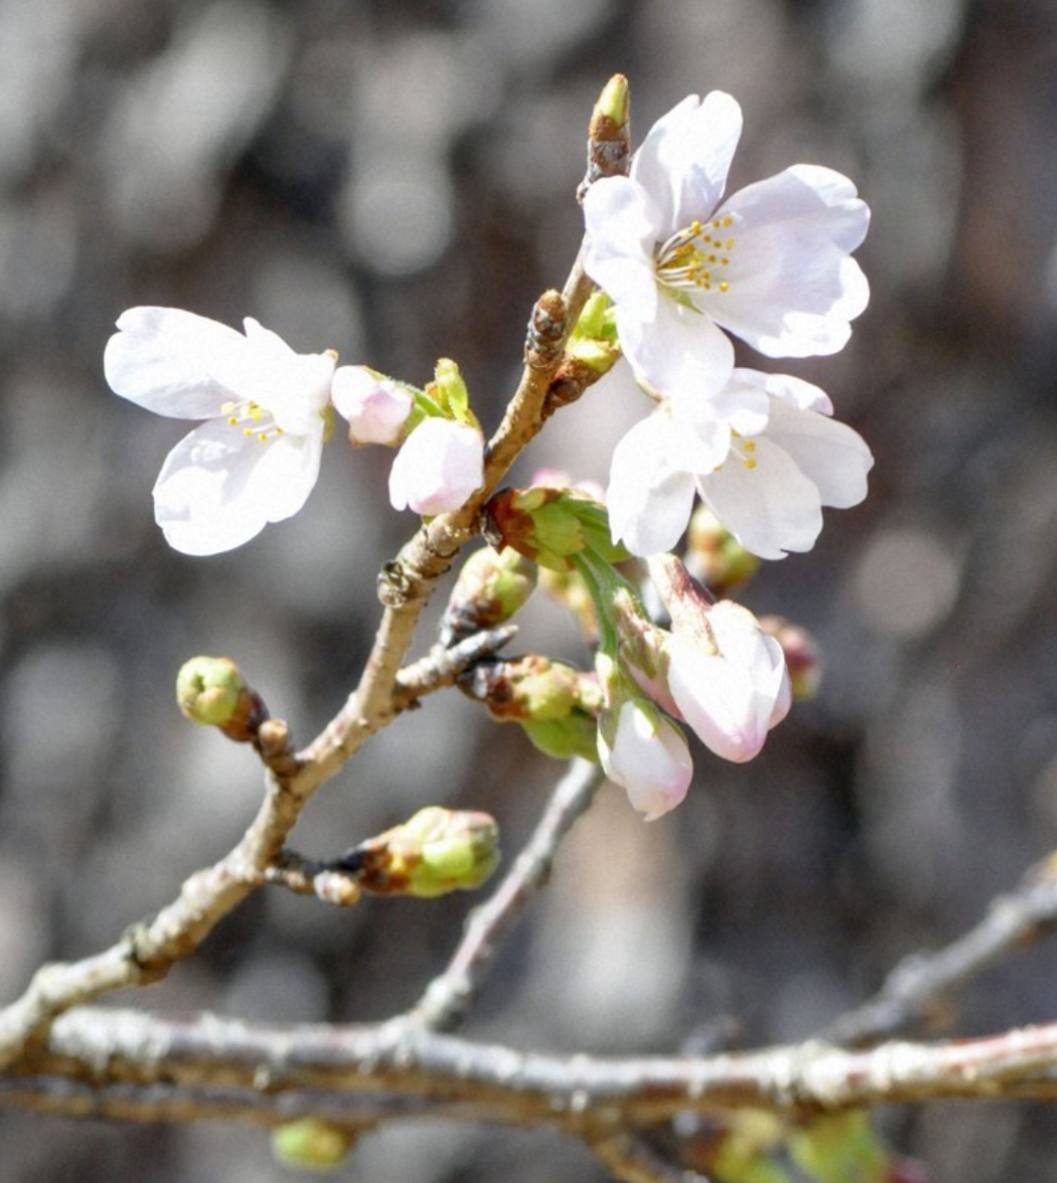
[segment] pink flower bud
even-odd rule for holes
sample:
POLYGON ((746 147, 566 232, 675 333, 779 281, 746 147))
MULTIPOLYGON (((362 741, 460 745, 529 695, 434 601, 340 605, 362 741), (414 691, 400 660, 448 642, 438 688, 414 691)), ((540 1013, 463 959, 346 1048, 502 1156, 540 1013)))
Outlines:
POLYGON ((472 493, 483 484, 483 436, 479 430, 447 419, 428 418, 412 431, 394 459, 389 478, 390 503, 398 510, 408 508, 417 513, 428 516, 460 508, 472 493))
POLYGON ((331 396, 334 406, 349 423, 349 440, 355 444, 374 444, 393 445, 399 442, 401 431, 413 407, 413 399, 399 384, 363 366, 341 366, 334 372, 331 388, 331 396))
POLYGON ((644 814, 646 821, 654 821, 680 804, 687 792, 692 776, 692 762, 685 739, 679 729, 645 701, 632 698, 622 701, 614 724, 612 714, 600 721, 598 736, 599 758, 608 777, 625 788, 632 806, 644 814))
POLYGON ((707 747, 724 759, 740 763, 755 758, 764 744, 768 731, 788 713, 791 697, 789 677, 779 642, 763 633, 756 618, 747 610, 726 600, 708 610, 706 619, 715 648, 707 646, 697 634, 676 629, 669 644, 668 686, 683 717, 707 747))

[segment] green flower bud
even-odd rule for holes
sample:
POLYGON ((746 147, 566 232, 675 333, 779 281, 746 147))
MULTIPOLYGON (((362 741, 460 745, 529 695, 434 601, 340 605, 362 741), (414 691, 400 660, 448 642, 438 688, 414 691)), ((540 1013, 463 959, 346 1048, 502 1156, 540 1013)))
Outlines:
POLYGON ((576 708, 562 719, 545 721, 525 721, 520 724, 528 738, 538 750, 556 759, 567 760, 577 756, 596 762, 598 761, 597 741, 597 721, 593 715, 576 708))
POLYGON ((298 1169, 331 1170, 341 1165, 354 1145, 355 1135, 349 1131, 315 1118, 305 1118, 276 1127, 272 1133, 272 1150, 276 1159, 287 1166, 298 1169))
POLYGON ((440 410, 444 417, 471 426, 479 428, 479 424, 469 405, 469 393, 457 362, 443 357, 436 362, 434 381, 427 385, 424 392, 428 399, 433 401, 440 410))
POLYGON ((605 121, 621 128, 628 123, 630 107, 629 83, 626 76, 618 73, 611 77, 604 87, 595 104, 592 117, 592 123, 605 121))
POLYGON ((718 597, 725 597, 748 582, 760 567, 761 560, 743 548, 704 505, 699 505, 692 516, 689 527, 686 563, 692 573, 718 597))
POLYGON ((457 685, 467 696, 485 705, 494 719, 505 721, 550 721, 565 718, 578 703, 580 673, 564 663, 554 662, 542 655, 527 655, 512 659, 486 659, 477 663, 457 680, 457 685))
POLYGON ((177 702, 185 717, 202 725, 218 727, 230 738, 239 742, 251 742, 255 737, 259 726, 267 714, 258 695, 245 681, 236 663, 229 658, 198 656, 184 663, 179 672, 176 683, 177 702))
POLYGON ((536 485, 528 489, 504 489, 491 498, 486 509, 486 535, 495 547, 508 546, 545 567, 559 571, 570 570, 569 558, 588 548, 612 563, 628 558, 626 550, 611 543, 607 514, 604 507, 583 492, 536 485))
POLYGON ((447 646, 477 631, 504 623, 522 607, 536 587, 538 567, 510 547, 498 552, 489 546, 472 554, 463 566, 449 600, 441 626, 441 641, 447 646))
POLYGON ((583 636, 590 643, 594 643, 598 637, 598 624, 592 599, 581 575, 575 571, 557 571, 546 569, 539 569, 539 586, 549 596, 572 613, 583 636))
POLYGON ((627 175, 630 161, 630 101, 628 80, 623 74, 616 74, 607 82, 593 108, 589 129, 587 172, 577 192, 577 197, 581 201, 592 183, 604 177, 627 175))
POLYGON ((490 815, 474 811, 452 811, 436 805, 419 810, 409 821, 363 843, 341 860, 343 869, 357 872, 362 888, 376 894, 403 895, 430 898, 454 891, 479 887, 493 872, 500 859, 498 826, 490 815))

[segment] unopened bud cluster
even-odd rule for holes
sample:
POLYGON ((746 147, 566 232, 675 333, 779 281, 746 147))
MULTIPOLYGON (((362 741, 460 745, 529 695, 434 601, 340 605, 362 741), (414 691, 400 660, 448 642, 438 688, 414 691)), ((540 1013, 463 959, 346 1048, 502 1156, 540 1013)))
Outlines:
POLYGON ((498 825, 490 815, 475 811, 454 811, 438 806, 429 806, 419 811, 408 821, 362 843, 335 864, 335 868, 355 874, 361 887, 375 894, 430 898, 458 890, 472 890, 484 883, 497 866, 500 858, 498 825))
POLYGON ((492 628, 509 620, 527 601, 536 587, 538 567, 512 548, 497 551, 490 547, 484 547, 473 554, 463 566, 449 600, 440 628, 441 642, 447 646, 480 630, 492 628))

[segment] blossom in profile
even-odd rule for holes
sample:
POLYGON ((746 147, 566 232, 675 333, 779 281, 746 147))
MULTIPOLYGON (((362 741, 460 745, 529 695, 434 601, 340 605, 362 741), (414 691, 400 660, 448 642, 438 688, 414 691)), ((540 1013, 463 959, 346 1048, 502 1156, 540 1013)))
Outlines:
POLYGON ((710 607, 705 616, 707 636, 675 627, 668 644, 667 686, 683 719, 712 752, 724 759, 743 764, 758 755, 770 730, 786 716, 792 701, 790 680, 780 643, 764 632, 755 616, 748 610, 727 600, 710 607))
POLYGON ((692 761, 686 741, 679 728, 650 703, 638 697, 626 697, 600 718, 597 737, 599 759, 609 779, 625 788, 631 805, 649 821, 655 820, 676 807, 685 798, 692 776, 692 761))
POLYGON ((121 396, 163 416, 205 420, 168 453, 153 489, 155 518, 170 545, 186 554, 207 555, 233 549, 255 537, 266 524, 286 519, 300 510, 317 480, 336 355, 295 353, 279 336, 247 317, 244 332, 180 309, 138 306, 122 314, 104 352, 104 371, 110 387, 121 396))
POLYGON ((483 484, 484 438, 478 428, 446 418, 430 417, 422 421, 407 437, 393 461, 389 478, 390 503, 398 510, 408 509, 427 516, 457 509, 483 484))
POLYGON ((746 550, 762 558, 777 559, 812 548, 822 528, 822 507, 850 508, 864 499, 873 458, 868 446, 853 429, 832 419, 832 404, 821 388, 791 376, 765 374, 751 369, 735 369, 725 387, 713 399, 661 401, 649 416, 628 430, 613 452, 607 498, 612 537, 637 555, 649 555, 672 549, 686 528, 697 492, 718 520, 746 550))
POLYGON ((863 272, 850 255, 862 243, 870 213, 851 180, 828 168, 800 163, 723 199, 727 175, 742 129, 741 107, 731 96, 715 90, 703 99, 690 95, 655 124, 634 157, 629 176, 598 179, 583 199, 587 237, 584 270, 614 301, 619 343, 640 381, 663 397, 703 398, 720 390, 733 367, 733 349, 724 329, 771 358, 835 354, 849 340, 850 322, 865 309, 870 291, 863 272))

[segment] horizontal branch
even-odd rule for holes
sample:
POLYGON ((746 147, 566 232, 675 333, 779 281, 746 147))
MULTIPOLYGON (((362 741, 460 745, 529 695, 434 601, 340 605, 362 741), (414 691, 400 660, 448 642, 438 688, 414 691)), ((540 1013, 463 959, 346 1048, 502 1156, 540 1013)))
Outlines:
POLYGON ((318 1025, 264 1026, 207 1016, 182 1022, 131 1011, 87 1008, 64 1015, 53 1026, 45 1049, 28 1058, 17 1072, 0 1077, 10 1098, 17 1094, 20 1076, 74 1078, 96 1089, 125 1084, 223 1085, 279 1095, 319 1089, 348 1107, 348 1115, 361 1114, 369 1097, 393 1107, 394 1115, 440 1106, 445 1115, 508 1123, 555 1126, 598 1137, 669 1120, 677 1113, 746 1106, 788 1113, 947 1098, 1057 1097, 1057 1023, 979 1039, 934 1044, 894 1042, 860 1052, 815 1043, 704 1057, 618 1057, 550 1055, 472 1041, 391 1023, 359 1027, 318 1025))
POLYGON ((839 1018, 821 1036, 836 1044, 857 1045, 892 1036, 926 1017, 941 996, 961 985, 1015 950, 1057 930, 1057 881, 1053 864, 1047 861, 1027 874, 1018 890, 995 899, 982 920, 962 936, 937 952, 913 954, 896 966, 874 997, 839 1018))

